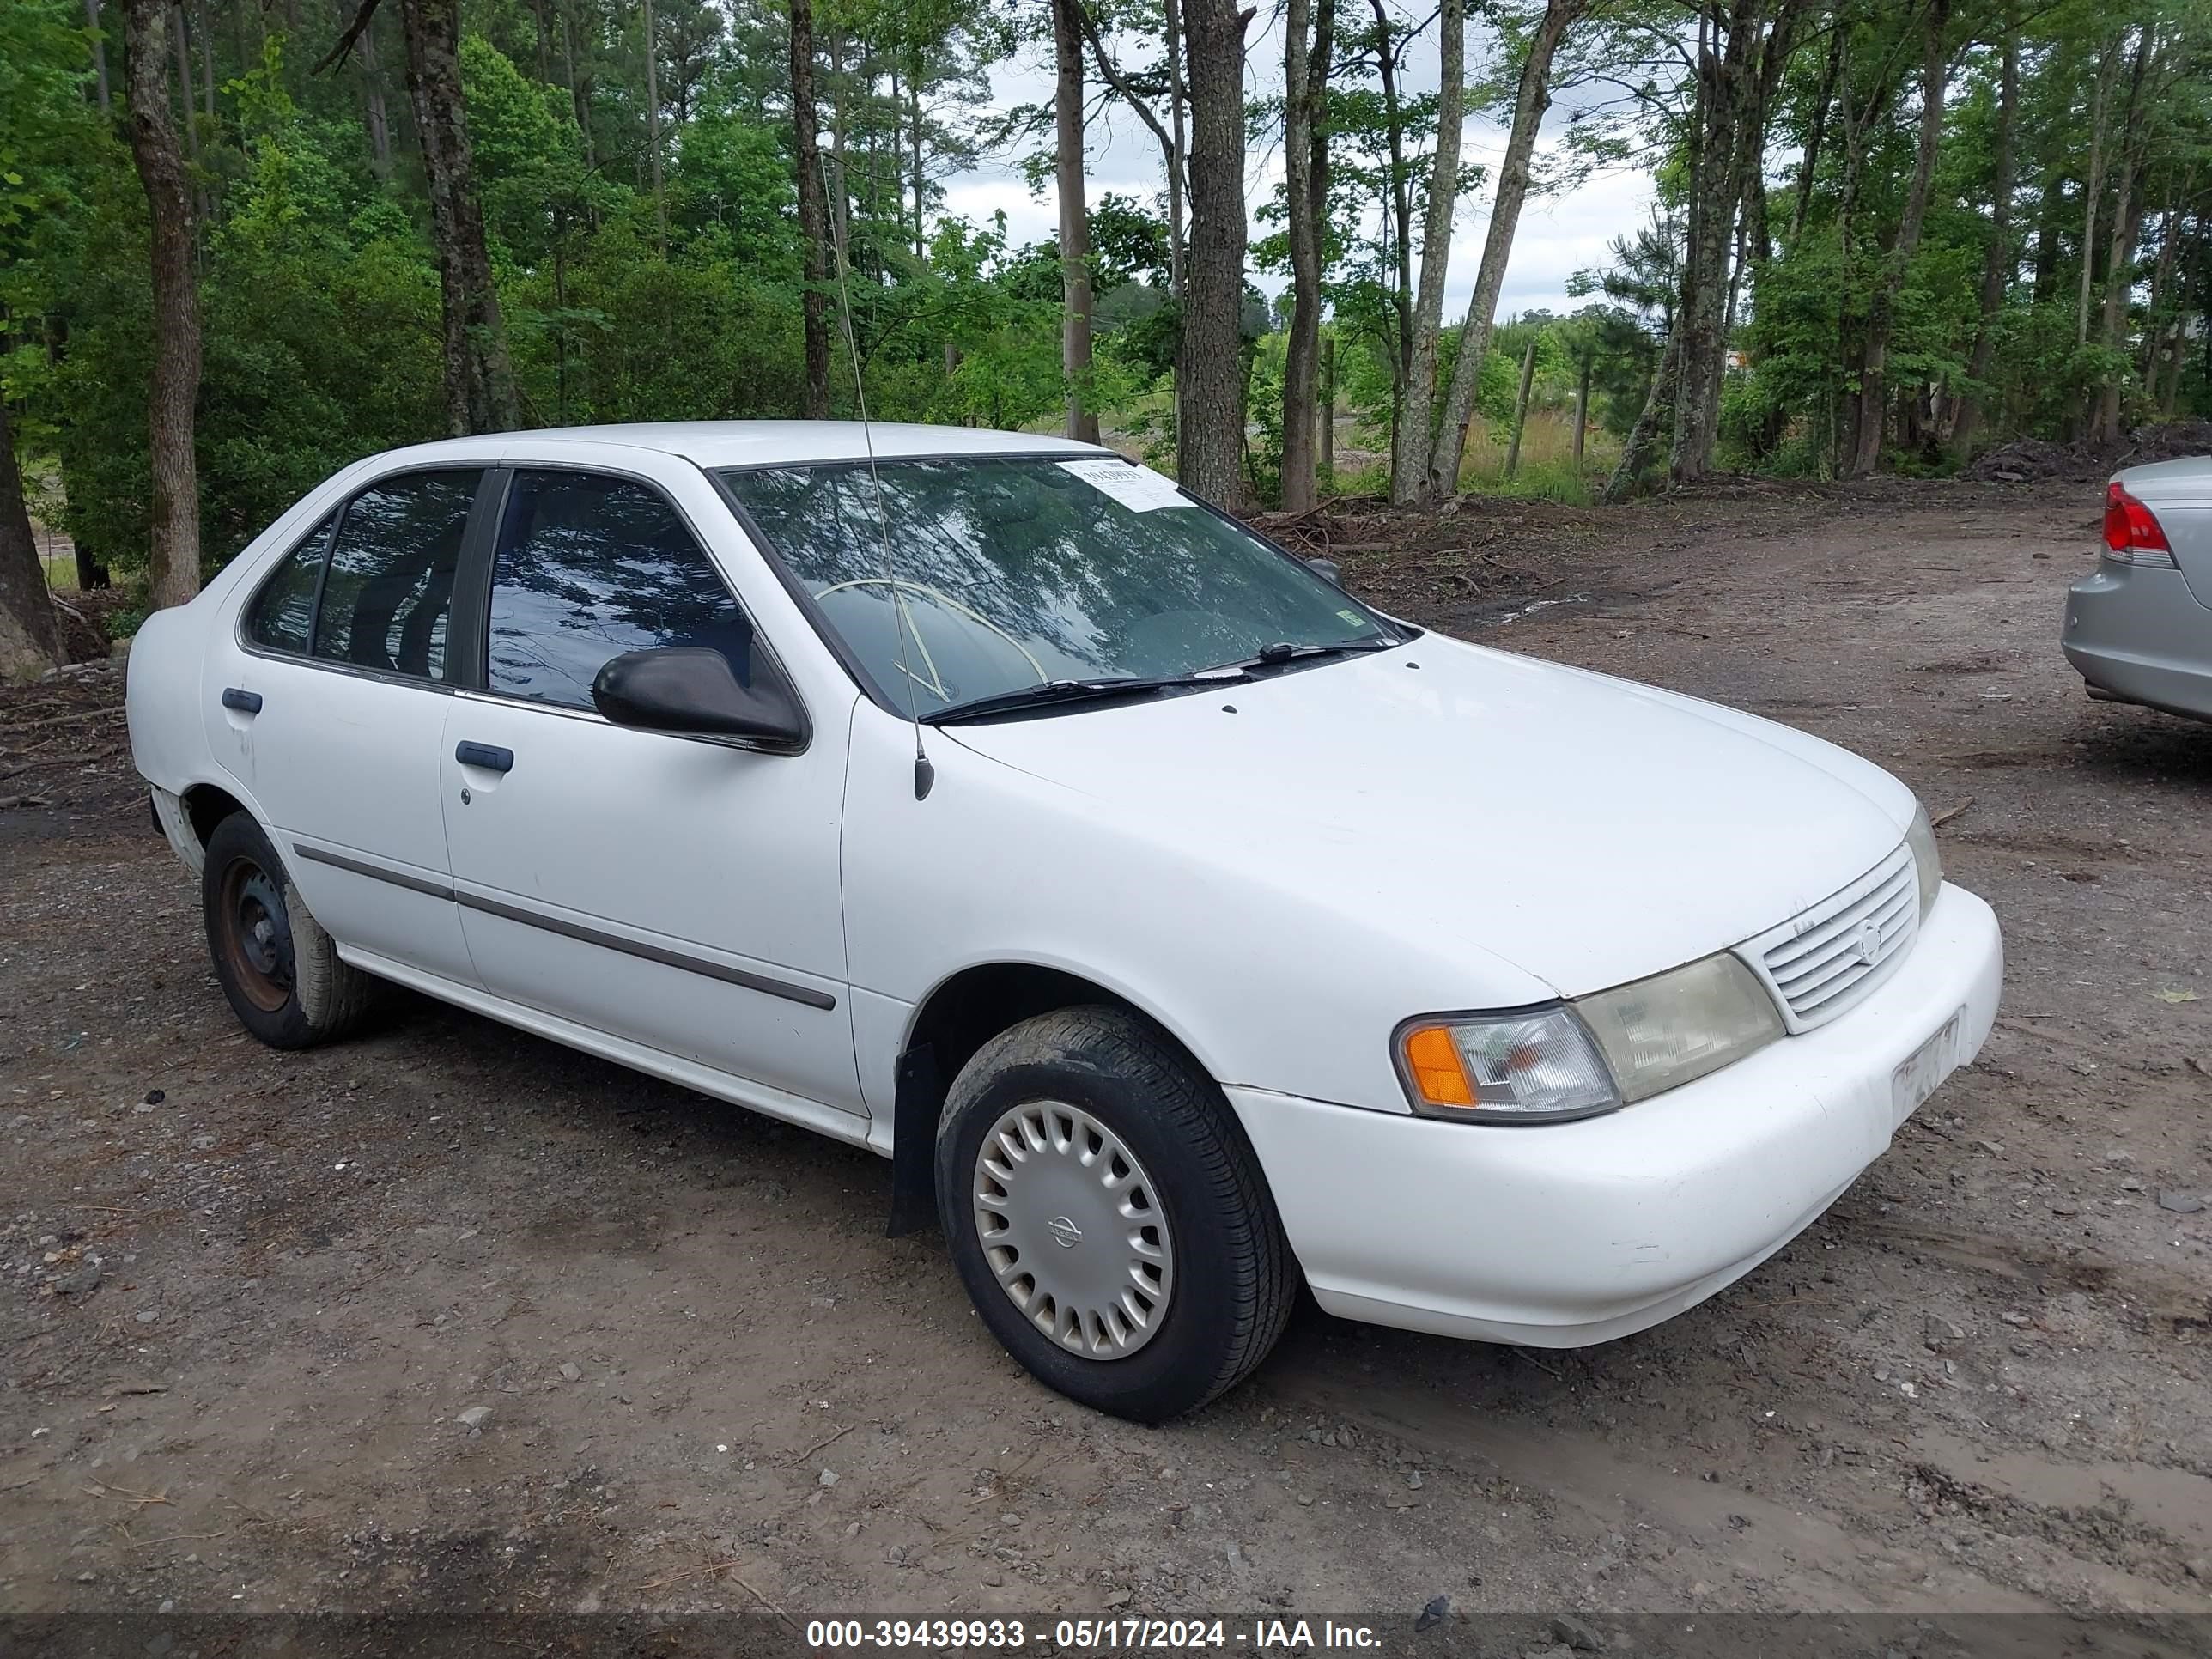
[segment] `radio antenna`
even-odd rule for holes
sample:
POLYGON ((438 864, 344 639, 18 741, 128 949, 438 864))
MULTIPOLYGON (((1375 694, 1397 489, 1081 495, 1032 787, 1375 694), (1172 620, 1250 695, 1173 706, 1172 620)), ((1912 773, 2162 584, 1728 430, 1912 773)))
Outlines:
MULTIPOLYGON (((890 597, 896 641, 896 664, 915 743, 914 791, 916 800, 926 799, 933 784, 934 769, 924 750, 915 689, 917 678, 909 666, 908 642, 911 624, 896 565, 889 518, 875 455, 860 362, 857 351, 849 291, 848 261, 842 213, 830 211, 830 238, 836 254, 842 327, 854 383, 855 408, 861 429, 881 545, 885 583, 890 597)), ((825 198, 830 194, 828 157, 817 150, 817 165, 822 173, 825 198)))

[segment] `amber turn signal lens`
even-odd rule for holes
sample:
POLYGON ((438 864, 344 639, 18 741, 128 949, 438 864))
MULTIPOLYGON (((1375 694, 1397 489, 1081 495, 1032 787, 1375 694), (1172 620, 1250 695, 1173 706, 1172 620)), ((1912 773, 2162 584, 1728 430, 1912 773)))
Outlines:
POLYGON ((1457 1047, 1448 1028, 1429 1025, 1406 1034, 1403 1047, 1407 1073, 1417 1092, 1428 1104, 1447 1106, 1473 1106, 1476 1098, 1457 1047))

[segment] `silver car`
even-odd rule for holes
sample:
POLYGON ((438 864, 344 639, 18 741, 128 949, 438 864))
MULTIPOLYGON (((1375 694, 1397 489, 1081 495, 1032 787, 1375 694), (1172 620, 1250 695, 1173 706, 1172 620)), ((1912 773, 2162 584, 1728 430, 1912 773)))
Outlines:
POLYGON ((2095 572, 2069 588, 2062 642, 2068 659, 2083 677, 2091 697, 2135 703, 2192 718, 2212 720, 2212 456, 2140 465, 2118 472, 2108 484, 2104 524, 2105 552, 2095 572))

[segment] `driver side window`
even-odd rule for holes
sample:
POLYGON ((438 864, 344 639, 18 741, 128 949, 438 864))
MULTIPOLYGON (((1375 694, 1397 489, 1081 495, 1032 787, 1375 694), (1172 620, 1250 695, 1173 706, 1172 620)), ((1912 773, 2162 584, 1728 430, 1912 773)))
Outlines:
POLYGON ((591 708, 592 680, 607 660, 628 652, 660 647, 704 647, 722 652, 740 684, 751 684, 752 629, 749 621, 678 514, 654 489, 631 480, 570 471, 519 471, 510 485, 496 548, 489 606, 487 684, 494 693, 567 707, 591 708))

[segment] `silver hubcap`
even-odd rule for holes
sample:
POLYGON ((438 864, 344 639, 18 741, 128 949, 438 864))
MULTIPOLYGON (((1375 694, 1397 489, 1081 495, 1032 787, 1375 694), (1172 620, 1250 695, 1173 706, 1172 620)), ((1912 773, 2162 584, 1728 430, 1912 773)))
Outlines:
POLYGON ((976 1162, 973 1194, 976 1225, 986 1262, 1010 1299, 1044 1334, 1069 1352, 1101 1361, 1126 1358, 1146 1346, 1164 1322, 1173 1290, 1174 1249, 1168 1225, 1146 1170, 1109 1128, 1081 1109, 1062 1102, 1029 1103, 1006 1112, 989 1130, 976 1162))

